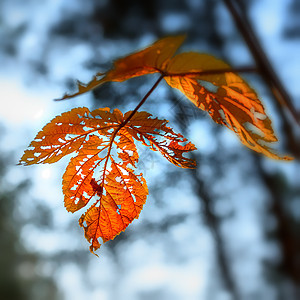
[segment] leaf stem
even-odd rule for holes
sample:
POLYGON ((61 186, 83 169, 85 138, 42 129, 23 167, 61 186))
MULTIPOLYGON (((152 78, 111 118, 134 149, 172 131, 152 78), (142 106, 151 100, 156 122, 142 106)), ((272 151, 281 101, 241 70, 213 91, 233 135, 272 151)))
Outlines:
POLYGON ((158 85, 165 75, 161 75, 158 79, 150 89, 131 113, 115 130, 112 135, 108 150, 107 157, 105 161, 103 172, 103 176, 101 186, 104 187, 104 183, 105 175, 107 167, 108 160, 110 156, 111 148, 112 150, 112 145, 116 136, 120 129, 124 127, 127 124, 137 111, 145 102, 158 85))
POLYGON ((169 76, 195 75, 209 75, 220 74, 230 72, 255 72, 256 70, 255 68, 251 67, 241 67, 239 68, 229 68, 210 70, 198 72, 189 72, 182 74, 171 74, 165 73, 160 75, 160 76, 150 89, 142 99, 140 102, 130 114, 115 130, 112 136, 108 150, 107 157, 105 162, 102 183, 102 188, 104 185, 104 179, 108 161, 114 140, 119 130, 125 126, 127 124, 137 111, 145 102, 158 85, 164 77, 169 76))
POLYGON ((209 70, 195 72, 175 73, 168 73, 164 74, 165 78, 167 76, 173 76, 171 77, 177 76, 196 75, 211 75, 227 73, 250 73, 259 71, 257 69, 257 68, 250 66, 246 66, 242 67, 232 68, 228 68, 209 70))
POLYGON ((158 79, 147 93, 136 107, 126 119, 120 124, 120 128, 116 131, 118 131, 128 123, 133 116, 137 111, 144 103, 151 94, 153 92, 160 82, 165 76, 163 73, 158 79))

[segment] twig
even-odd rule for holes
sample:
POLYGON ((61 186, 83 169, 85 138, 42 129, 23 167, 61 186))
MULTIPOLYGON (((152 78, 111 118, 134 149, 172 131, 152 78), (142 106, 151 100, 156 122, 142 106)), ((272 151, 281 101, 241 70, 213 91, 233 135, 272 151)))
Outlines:
POLYGON ((164 76, 165 75, 161 75, 151 88, 147 93, 136 107, 126 119, 120 126, 120 128, 124 127, 129 121, 137 111, 144 103, 150 95, 155 89, 163 78, 164 76))
POLYGON ((240 66, 242 67, 231 68, 215 69, 202 71, 196 72, 197 71, 193 72, 175 73, 167 73, 163 75, 165 76, 173 76, 171 77, 180 76, 197 75, 201 76, 221 74, 228 73, 253 73, 258 71, 257 68, 250 66, 240 66))

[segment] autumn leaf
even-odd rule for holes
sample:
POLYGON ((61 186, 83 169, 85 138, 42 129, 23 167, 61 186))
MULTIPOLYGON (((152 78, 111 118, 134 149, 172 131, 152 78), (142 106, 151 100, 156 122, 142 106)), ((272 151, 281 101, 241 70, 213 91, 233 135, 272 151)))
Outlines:
POLYGON ((70 98, 86 92, 108 81, 123 81, 134 77, 152 73, 160 73, 171 87, 179 90, 199 108, 208 112, 211 117, 216 123, 224 125, 234 132, 245 146, 255 151, 274 159, 283 159, 287 160, 291 159, 290 157, 277 155, 271 148, 270 144, 277 141, 269 118, 266 114, 263 106, 255 92, 241 77, 231 71, 230 65, 209 55, 192 52, 183 53, 173 56, 184 40, 184 36, 176 36, 162 39, 145 49, 120 59, 115 62, 113 68, 105 73, 98 73, 91 82, 86 85, 82 84, 78 84, 78 92, 70 95, 65 95, 62 99, 70 98))
POLYGON ((100 238, 103 243, 112 239, 126 228, 133 220, 138 218, 148 195, 146 182, 142 174, 136 174, 135 170, 139 157, 135 142, 140 142, 154 151, 158 151, 171 162, 179 167, 190 168, 195 167, 195 162, 182 155, 196 149, 194 145, 187 142, 183 136, 174 132, 171 128, 166 125, 167 121, 154 118, 148 112, 136 112, 131 118, 132 112, 128 112, 124 115, 117 109, 110 113, 109 108, 97 109, 91 112, 86 108, 77 108, 56 117, 42 129, 31 143, 20 160, 20 164, 25 165, 44 163, 54 163, 66 155, 74 153, 63 176, 63 188, 65 206, 68 211, 75 212, 86 206, 86 211, 79 220, 80 226, 84 228, 85 236, 90 243, 90 250, 94 253, 101 245, 100 238))
POLYGON ((281 157, 273 152, 269 145, 277 140, 272 127, 270 119, 266 114, 263 106, 253 89, 249 87, 245 81, 239 76, 231 72, 204 75, 200 74, 210 71, 225 69, 229 69, 229 66, 220 60, 218 60, 211 56, 191 52, 177 55, 168 64, 166 73, 170 75, 163 77, 171 87, 178 89, 199 108, 208 112, 211 117, 216 123, 224 125, 236 133, 241 142, 246 146, 254 151, 259 152, 273 159, 291 159, 287 156, 281 157))
POLYGON ((71 98, 87 92, 97 87, 106 82, 112 81, 121 82, 137 76, 160 72, 165 66, 168 61, 174 54, 184 40, 185 36, 178 36, 174 37, 168 37, 160 40, 143 50, 120 59, 116 60, 114 63, 114 68, 105 73, 97 73, 92 80, 86 85, 78 81, 78 91, 72 94, 65 94, 60 100, 71 98))
POLYGON ((92 81, 87 84, 78 83, 78 91, 70 95, 65 95, 62 99, 71 98, 89 91, 106 82, 115 81, 121 82, 134 77, 159 72, 160 77, 134 110, 124 114, 116 108, 112 113, 108 107, 91 111, 86 108, 75 108, 56 117, 40 131, 24 153, 19 164, 26 165, 56 162, 68 154, 73 154, 63 176, 62 186, 65 208, 72 213, 84 208, 86 209, 78 221, 90 245, 90 250, 93 254, 104 243, 124 231, 133 220, 138 218, 148 195, 148 188, 142 173, 137 174, 136 169, 139 158, 137 142, 159 153, 173 164, 183 168, 195 168, 195 162, 184 155, 197 148, 167 125, 168 121, 155 118, 145 111, 137 111, 163 78, 171 87, 179 90, 193 103, 199 108, 206 111, 216 123, 226 126, 235 133, 243 144, 253 150, 275 159, 292 159, 288 157, 281 157, 274 153, 269 144, 277 141, 269 118, 255 92, 243 79, 232 71, 228 64, 209 55, 190 52, 175 55, 185 36, 163 38, 145 49, 115 61, 112 69, 95 75, 92 81))
MULTIPOLYGON (((126 129, 136 140, 141 141, 144 145, 150 147, 153 151, 158 151, 168 160, 175 165, 184 168, 195 168, 195 163, 193 160, 183 156, 184 153, 191 151, 196 150, 196 147, 190 142, 184 145, 179 144, 188 140, 181 135, 173 132, 172 128, 166 126, 168 121, 151 118, 151 114, 144 112, 140 112, 134 115, 129 122, 126 129), (146 125, 144 121, 146 119, 148 120, 146 125)), ((125 113, 125 120, 127 116, 128 118, 129 113, 125 113)))

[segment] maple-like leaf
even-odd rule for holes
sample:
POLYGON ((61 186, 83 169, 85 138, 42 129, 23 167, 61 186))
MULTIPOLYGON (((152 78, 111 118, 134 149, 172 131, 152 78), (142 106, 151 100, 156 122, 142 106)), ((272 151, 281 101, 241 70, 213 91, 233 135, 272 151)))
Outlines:
POLYGON ((86 85, 82 84, 78 84, 78 92, 70 95, 65 95, 62 99, 70 98, 86 92, 108 81, 123 81, 134 77, 152 73, 160 73, 171 87, 178 89, 199 108, 208 112, 211 117, 216 123, 224 125, 236 133, 241 142, 246 146, 254 151, 259 152, 273 159, 283 159, 287 160, 292 158, 285 156, 282 157, 278 155, 271 149, 270 144, 277 141, 269 118, 266 114, 263 106, 253 89, 238 75, 230 71, 230 66, 224 62, 209 55, 192 52, 183 53, 173 56, 184 40, 184 36, 176 36, 162 39, 145 49, 120 59, 114 63, 114 68, 104 73, 98 73, 91 82, 86 85))
POLYGON ((31 143, 20 160, 20 164, 29 165, 43 163, 53 163, 59 160, 64 156, 71 153, 75 154, 71 159, 63 176, 63 189, 65 206, 68 211, 74 212, 88 205, 87 211, 83 213, 79 221, 80 226, 84 228, 86 238, 91 244, 90 249, 92 253, 100 247, 100 239, 104 242, 112 239, 126 228, 134 219, 138 218, 148 195, 146 182, 142 174, 136 174, 135 170, 139 157, 135 142, 139 141, 154 151, 158 151, 172 163, 185 168, 194 168, 196 163, 182 154, 196 149, 194 145, 187 142, 183 136, 174 132, 171 128, 166 125, 167 121, 154 118, 148 112, 137 112, 131 117, 132 111, 127 112, 124 116, 117 108, 111 113, 109 108, 97 109, 91 112, 86 108, 76 108, 56 117, 42 129, 31 143))
MULTIPOLYGON (((149 147, 155 151, 159 151, 164 157, 175 165, 184 168, 195 168, 195 163, 193 160, 183 156, 184 153, 191 151, 196 150, 196 147, 190 142, 184 145, 179 144, 188 140, 180 134, 176 133, 170 127, 166 126, 168 120, 160 120, 156 118, 151 118, 151 114, 144 112, 140 112, 134 115, 130 120, 126 129, 135 139, 141 141, 145 145, 149 147), (146 124, 144 121, 145 119, 149 121, 146 124)), ((125 114, 125 119, 129 116, 129 112, 125 114)))

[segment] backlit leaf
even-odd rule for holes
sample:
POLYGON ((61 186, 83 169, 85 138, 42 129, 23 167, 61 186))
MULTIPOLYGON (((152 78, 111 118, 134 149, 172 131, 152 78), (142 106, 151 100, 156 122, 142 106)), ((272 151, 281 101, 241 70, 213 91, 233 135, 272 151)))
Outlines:
POLYGON ((26 165, 41 163, 52 163, 57 161, 67 154, 74 153, 63 176, 63 185, 64 201, 66 209, 71 212, 77 211, 84 207, 88 207, 86 212, 82 214, 79 223, 84 229, 86 239, 91 243, 90 250, 93 252, 99 248, 102 243, 112 239, 126 228, 133 220, 138 218, 148 195, 146 182, 142 174, 136 174, 135 170, 139 157, 135 143, 136 139, 151 149, 159 152, 175 165, 183 167, 194 167, 195 163, 191 160, 183 156, 183 154, 196 149, 194 145, 186 142, 182 135, 174 133, 171 128, 166 126, 167 121, 154 118, 147 112, 137 112, 129 121, 125 122, 132 112, 127 112, 124 116, 117 108, 111 113, 108 108, 95 110, 91 112, 86 108, 76 108, 55 118, 42 129, 21 158, 20 163, 26 165))
MULTIPOLYGON (((254 90, 239 76, 231 72, 229 65, 222 61, 217 59, 210 55, 193 52, 182 53, 174 56, 175 53, 184 40, 184 36, 177 36, 175 37, 168 37, 160 40, 143 50, 120 59, 114 63, 114 68, 103 74, 97 74, 95 78, 85 86, 81 84, 77 93, 70 95, 66 95, 63 99, 73 97, 89 90, 105 82, 112 81, 123 81, 134 77, 152 73, 160 73, 171 87, 178 89, 199 108, 207 111, 212 118, 216 123, 224 125, 236 133, 241 142, 246 146, 254 151, 259 152, 273 159, 283 159, 288 160, 292 158, 286 156, 282 157, 274 153, 269 144, 278 141, 273 130, 270 119, 266 114, 262 104, 258 98, 254 90)), ((172 161, 172 157, 165 152, 164 156, 172 161)), ((154 150, 154 140, 151 144, 154 150)), ((156 148, 161 151, 162 147, 156 148)), ((145 138, 141 136, 141 141, 145 138)))
POLYGON ((242 78, 235 74, 228 72, 221 74, 201 75, 201 73, 211 70, 219 70, 229 68, 225 63, 212 57, 191 52, 177 55, 170 61, 167 69, 170 74, 175 74, 164 77, 167 83, 172 87, 178 89, 199 108, 207 111, 215 122, 226 126, 235 132, 243 144, 255 151, 262 153, 271 158, 278 159, 291 159, 288 157, 280 157, 271 150, 269 144, 278 140, 277 139, 272 128, 270 119, 266 114, 263 107, 254 90, 250 88, 242 78))
POLYGON ((106 82, 113 81, 121 82, 137 76, 160 72, 164 68, 168 61, 174 54, 184 40, 185 36, 178 36, 174 37, 168 37, 160 40, 143 50, 120 59, 116 60, 114 63, 114 68, 105 73, 97 73, 89 83, 85 85, 79 82, 78 83, 78 91, 73 94, 65 94, 60 100, 71 98, 80 95, 93 89, 106 82))
MULTIPOLYGON (((139 112, 133 116, 126 127, 126 130, 137 140, 141 141, 145 145, 149 147, 155 151, 159 151, 164 157, 175 165, 184 168, 194 168, 196 162, 182 155, 186 152, 196 150, 196 147, 190 142, 184 145, 181 144, 187 141, 181 134, 176 133, 169 127, 165 125, 169 122, 166 120, 160 120, 156 118, 155 119, 151 118, 151 114, 144 112, 139 112)), ((126 119, 128 113, 124 115, 126 119)))

